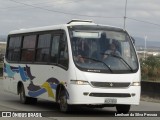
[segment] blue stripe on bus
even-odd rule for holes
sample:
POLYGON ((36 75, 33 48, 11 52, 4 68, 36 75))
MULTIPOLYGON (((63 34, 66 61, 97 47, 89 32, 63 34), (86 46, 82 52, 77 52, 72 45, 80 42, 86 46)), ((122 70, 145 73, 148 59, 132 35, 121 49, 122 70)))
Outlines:
MULTIPOLYGON (((28 95, 32 97, 36 97, 48 91, 44 88, 39 89, 41 90, 34 91, 30 91, 29 90, 28 95)), ((56 89, 57 88, 57 84, 50 84, 50 85, 52 89, 56 89)))
POLYGON ((50 85, 52 89, 56 89, 57 88, 57 84, 50 84, 50 85))
POLYGON ((32 97, 36 97, 46 92, 46 90, 47 89, 43 88, 37 91, 30 91, 29 90, 28 95, 32 97))

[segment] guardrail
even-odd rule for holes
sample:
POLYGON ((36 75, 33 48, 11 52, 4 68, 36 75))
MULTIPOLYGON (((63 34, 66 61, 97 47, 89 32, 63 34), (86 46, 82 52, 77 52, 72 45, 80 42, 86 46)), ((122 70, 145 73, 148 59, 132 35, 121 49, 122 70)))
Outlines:
POLYGON ((160 82, 156 82, 146 81, 142 81, 141 84, 141 94, 152 98, 155 98, 158 99, 156 98, 160 99, 160 82))

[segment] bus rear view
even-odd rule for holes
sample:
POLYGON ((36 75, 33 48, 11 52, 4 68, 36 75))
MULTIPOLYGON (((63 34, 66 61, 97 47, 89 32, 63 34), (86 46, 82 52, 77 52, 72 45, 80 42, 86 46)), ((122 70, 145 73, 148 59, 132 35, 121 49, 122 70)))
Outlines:
POLYGON ((108 106, 115 106, 118 112, 122 112, 125 113, 129 112, 131 105, 138 105, 140 100, 140 69, 139 64, 133 43, 130 37, 126 31, 122 29, 108 26, 97 25, 92 24, 84 25, 72 25, 71 23, 68 27, 72 52, 73 66, 75 66, 75 71, 77 79, 70 80, 70 88, 69 86, 70 99, 67 104, 79 104, 84 105, 99 106, 103 107, 108 106))

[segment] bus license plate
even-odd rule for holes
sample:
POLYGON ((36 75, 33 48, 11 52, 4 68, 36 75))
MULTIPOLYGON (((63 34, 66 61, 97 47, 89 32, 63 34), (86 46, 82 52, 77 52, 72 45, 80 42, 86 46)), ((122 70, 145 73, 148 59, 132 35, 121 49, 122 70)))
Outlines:
POLYGON ((107 104, 116 104, 117 103, 117 99, 108 98, 106 99, 105 99, 104 103, 107 104))

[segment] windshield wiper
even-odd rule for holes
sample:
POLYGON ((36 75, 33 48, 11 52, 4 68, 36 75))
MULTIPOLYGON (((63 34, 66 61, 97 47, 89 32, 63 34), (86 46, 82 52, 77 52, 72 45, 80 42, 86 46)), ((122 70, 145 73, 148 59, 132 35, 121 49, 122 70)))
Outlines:
POLYGON ((83 58, 92 60, 97 62, 101 62, 101 63, 106 64, 104 65, 108 67, 107 68, 111 71, 109 72, 113 73, 112 69, 105 63, 102 61, 92 58, 82 56, 79 58, 83 58))
POLYGON ((120 59, 129 67, 132 72, 133 72, 133 70, 131 66, 120 56, 114 54, 102 53, 101 54, 105 55, 109 55, 120 59))

